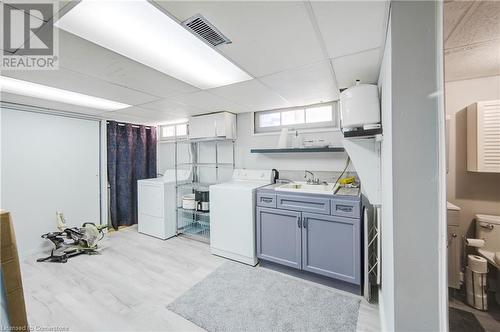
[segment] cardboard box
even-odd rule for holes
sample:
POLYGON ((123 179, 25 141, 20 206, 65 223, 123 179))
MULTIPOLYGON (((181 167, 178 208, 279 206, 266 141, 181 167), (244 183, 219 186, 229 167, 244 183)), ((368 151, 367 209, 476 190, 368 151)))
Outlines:
POLYGON ((1 287, 5 287, 5 292, 6 296, 10 327, 16 330, 28 330, 27 316, 26 312, 19 261, 18 256, 15 238, 15 234, 9 212, 5 211, 0 211, 0 235, 1 265, 3 282, 1 287))

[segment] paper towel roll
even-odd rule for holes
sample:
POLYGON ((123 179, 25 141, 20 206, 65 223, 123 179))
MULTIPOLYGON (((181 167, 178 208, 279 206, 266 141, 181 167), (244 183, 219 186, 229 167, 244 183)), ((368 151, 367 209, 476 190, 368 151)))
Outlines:
POLYGON ((288 130, 287 128, 283 128, 280 133, 278 144, 277 148, 287 148, 288 136, 288 130))
POLYGON ((484 246, 485 242, 483 239, 475 239, 467 238, 466 240, 466 244, 467 246, 480 248, 484 246))
POLYGON ((468 267, 469 267, 471 271, 479 273, 487 273, 487 262, 485 258, 475 255, 470 254, 469 256, 468 254, 468 267))

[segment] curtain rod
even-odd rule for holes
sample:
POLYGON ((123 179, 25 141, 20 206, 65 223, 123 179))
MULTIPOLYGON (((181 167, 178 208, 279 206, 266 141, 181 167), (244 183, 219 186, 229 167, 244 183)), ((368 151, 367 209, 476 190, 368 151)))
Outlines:
POLYGON ((96 116, 89 115, 81 113, 65 111, 49 108, 42 107, 19 103, 10 102, 4 101, 0 101, 0 108, 11 109, 11 110, 27 112, 57 116, 79 119, 85 120, 96 121, 102 121, 103 119, 96 116))
MULTIPOLYGON (((124 122, 120 122, 114 121, 117 122, 118 126, 123 126, 130 125, 134 128, 139 128, 143 125, 133 124, 124 122)), ((151 126, 145 126, 145 129, 150 130, 151 128, 151 126)), ((107 121, 106 123, 108 124, 111 122, 107 121)))

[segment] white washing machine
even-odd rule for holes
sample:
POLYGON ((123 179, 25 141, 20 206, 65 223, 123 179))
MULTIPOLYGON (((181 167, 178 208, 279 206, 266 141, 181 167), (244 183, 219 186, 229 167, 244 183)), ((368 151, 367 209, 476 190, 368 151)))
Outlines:
MULTIPOLYGON (((167 239, 176 235, 176 187, 175 170, 167 170, 162 177, 148 179, 138 180, 138 232, 162 239, 167 239)), ((188 181, 191 176, 191 170, 178 170, 177 179, 180 183, 188 181)))
POLYGON ((271 183, 271 170, 258 170, 234 169, 231 181, 210 186, 210 245, 212 254, 224 257, 254 266, 257 264, 255 237, 255 190, 260 187, 267 185, 271 183))

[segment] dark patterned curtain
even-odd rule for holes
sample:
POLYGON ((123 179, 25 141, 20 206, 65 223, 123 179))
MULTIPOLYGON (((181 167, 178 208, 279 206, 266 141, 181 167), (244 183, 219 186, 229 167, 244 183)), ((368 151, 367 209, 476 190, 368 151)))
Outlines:
POLYGON ((119 126, 117 122, 109 121, 107 127, 107 155, 108 179, 110 186, 110 202, 111 220, 113 228, 117 230, 119 226, 129 226, 137 223, 137 180, 148 178, 152 178, 157 176, 156 165, 156 128, 127 124, 119 126))

